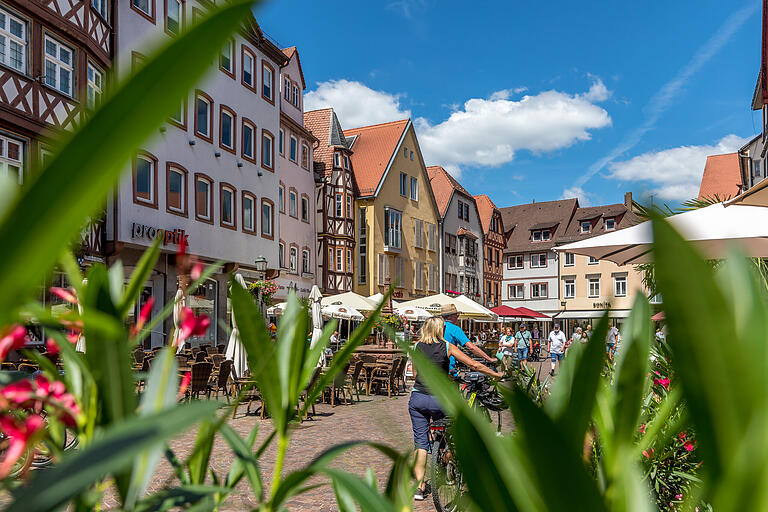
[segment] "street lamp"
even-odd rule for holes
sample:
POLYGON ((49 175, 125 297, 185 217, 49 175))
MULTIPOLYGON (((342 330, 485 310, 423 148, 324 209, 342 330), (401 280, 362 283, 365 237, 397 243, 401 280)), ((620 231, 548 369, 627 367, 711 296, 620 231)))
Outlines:
MULTIPOLYGON (((259 255, 255 261, 255 265, 258 275, 259 281, 264 281, 266 278, 266 272, 268 263, 266 259, 263 255, 259 255)), ((264 307, 263 298, 263 287, 258 287, 258 306, 261 313, 266 321, 266 312, 264 307)))

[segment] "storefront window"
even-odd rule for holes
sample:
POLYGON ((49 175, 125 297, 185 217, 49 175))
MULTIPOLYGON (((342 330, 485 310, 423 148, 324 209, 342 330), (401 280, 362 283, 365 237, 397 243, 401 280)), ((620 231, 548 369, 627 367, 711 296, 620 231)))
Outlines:
POLYGON ((206 314, 210 319, 211 325, 206 334, 202 336, 193 336, 189 338, 190 347, 198 346, 208 344, 215 346, 216 342, 217 316, 217 299, 218 283, 214 280, 208 279, 188 296, 188 305, 193 311, 195 315, 206 314))

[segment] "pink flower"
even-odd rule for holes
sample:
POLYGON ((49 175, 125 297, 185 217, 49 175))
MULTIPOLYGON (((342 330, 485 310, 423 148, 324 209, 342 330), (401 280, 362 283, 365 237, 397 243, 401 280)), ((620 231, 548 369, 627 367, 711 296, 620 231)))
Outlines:
POLYGON ((24 379, 12 383, 0 388, 0 408, 5 409, 9 409, 19 407, 28 402, 34 399, 35 393, 32 385, 32 381, 28 379, 24 379))
POLYGON ((641 453, 647 458, 651 458, 655 453, 655 451, 652 447, 649 451, 645 451, 645 450, 641 453))
POLYGON ((204 268, 202 264, 203 263, 197 262, 192 267, 190 275, 193 281, 197 281, 202 275, 203 270, 204 268))
POLYGON ((210 320, 207 315, 196 316, 190 308, 186 307, 181 310, 181 328, 177 344, 181 343, 191 336, 201 336, 205 334, 210 326, 210 320))
POLYGON ((10 351, 21 348, 27 343, 28 339, 26 329, 20 325, 15 325, 0 331, 0 361, 4 360, 10 351))
POLYGON ((50 292, 63 300, 72 304, 77 304, 78 300, 73 291, 58 287, 51 287, 50 292))
POLYGON ((10 416, 0 416, 0 427, 5 434, 10 438, 10 443, 6 452, 5 458, 0 465, 0 479, 5 478, 8 474, 16 461, 21 457, 28 446, 33 445, 33 440, 44 427, 44 420, 39 414, 31 414, 23 423, 10 416))
POLYGON ((685 432, 681 432, 678 434, 678 438, 680 442, 682 442, 684 441, 686 437, 686 433, 685 432))
POLYGON ((60 351, 58 346, 56 342, 53 338, 49 338, 46 342, 46 349, 49 354, 58 354, 60 351))
POLYGON ((187 389, 191 382, 191 372, 187 371, 184 375, 181 381, 179 389, 178 398, 179 400, 183 398, 187 389))
POLYGON ((668 390, 669 388, 670 383, 670 379, 666 378, 662 378, 664 379, 654 379, 654 384, 659 385, 665 388, 665 390, 668 390))
POLYGON ((695 444, 689 441, 684 444, 684 448, 689 452, 693 451, 695 448, 695 444))
POLYGON ((675 497, 676 500, 682 500, 682 494, 676 494, 675 497))
POLYGON ((152 309, 154 305, 155 300, 153 296, 150 296, 141 309, 137 322, 131 329, 131 335, 136 336, 143 328, 150 317, 152 309))
POLYGON ((73 395, 66 392, 66 388, 61 381, 51 381, 41 374, 33 379, 26 379, 18 381, 0 388, 0 409, 32 409, 38 412, 44 407, 48 407, 49 412, 57 417, 65 424, 72 427, 76 426, 76 417, 81 413, 73 395))
POLYGON ((644 423, 639 427, 639 431, 641 434, 645 434, 646 432, 646 424, 644 423))
POLYGON ((67 340, 72 344, 76 344, 82 334, 80 332, 76 331, 69 331, 67 334, 67 340))

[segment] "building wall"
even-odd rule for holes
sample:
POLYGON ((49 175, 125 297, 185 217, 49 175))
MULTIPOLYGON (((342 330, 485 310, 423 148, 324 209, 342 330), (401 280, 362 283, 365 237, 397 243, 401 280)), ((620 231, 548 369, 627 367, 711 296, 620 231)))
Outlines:
POLYGON ((531 254, 538 254, 530 252, 514 254, 524 254, 523 269, 510 269, 509 259, 512 254, 505 252, 504 257, 502 288, 502 304, 512 307, 526 307, 547 314, 553 314, 560 310, 558 283, 558 256, 554 251, 546 250, 547 262, 547 267, 531 267, 531 254), (535 283, 547 283, 548 298, 543 299, 531 297, 531 285, 535 283), (513 284, 524 284, 524 298, 520 299, 509 298, 509 286, 513 284))
POLYGON ((457 276, 457 289, 452 290, 468 295, 474 300, 482 303, 483 283, 483 231, 475 200, 457 192, 454 192, 448 205, 442 224, 442 243, 439 247, 443 254, 443 288, 442 292, 447 291, 449 285, 446 278, 447 273, 457 276), (460 251, 457 244, 456 255, 447 253, 447 240, 446 233, 456 236, 460 228, 464 228, 472 233, 477 237, 475 241, 477 250, 475 258, 471 259, 460 255, 460 251), (470 206, 469 220, 458 219, 458 201, 470 206), (467 277, 475 280, 475 290, 469 290, 467 283, 467 277), (459 277, 464 277, 464 286, 460 285, 459 277))
POLYGON ((279 276, 276 281, 278 289, 275 295, 275 301, 281 301, 287 297, 289 289, 294 289, 299 296, 307 296, 315 283, 316 267, 316 216, 315 182, 313 170, 313 141, 305 131, 298 128, 303 128, 303 112, 294 106, 294 102, 301 106, 303 100, 297 53, 294 53, 290 61, 281 71, 281 80, 280 109, 291 122, 282 117, 280 125, 284 138, 283 150, 280 154, 278 143, 277 167, 280 184, 284 191, 283 204, 278 204, 279 217, 279 242, 278 251, 283 251, 283 265, 279 276), (296 138, 296 161, 291 160, 290 147, 291 136, 296 138), (291 213, 290 200, 292 192, 296 195, 296 211, 291 213), (295 267, 291 269, 291 248, 295 248, 296 254, 295 267), (303 217, 302 200, 306 200, 307 204, 306 217, 303 217), (308 266, 305 273, 303 260, 305 253, 308 258, 308 266), (285 92, 286 85, 290 87, 287 99, 285 92), (294 93, 299 95, 297 99, 293 98, 294 93))
MULTIPOLYGON (((504 244, 503 225, 501 216, 498 211, 494 211, 492 219, 496 219, 499 232, 488 231, 483 238, 484 245, 483 272, 483 293, 484 303, 486 307, 495 307, 501 304, 501 300, 504 292, 502 285, 503 271, 503 256, 504 244)), ((491 229, 493 224, 492 220, 491 229)))
POLYGON ((602 311, 607 309, 614 310, 630 310, 632 306, 637 293, 645 293, 642 281, 642 273, 638 271, 631 265, 620 266, 607 260, 600 260, 595 264, 589 264, 589 257, 574 254, 574 265, 565 265, 565 256, 560 256, 560 281, 559 285, 562 301, 566 302, 566 307, 560 309, 566 311, 602 311), (625 296, 617 296, 615 292, 614 278, 618 276, 626 277, 627 283, 627 292, 625 296), (588 277, 598 277, 600 282, 600 294, 594 298, 589 296, 588 277), (575 298, 565 298, 565 281, 573 278, 575 286, 575 298))
MULTIPOLYGON (((439 255, 437 241, 433 250, 428 250, 427 222, 435 225, 435 238, 437 238, 438 222, 438 214, 431 194, 428 175, 419 151, 414 130, 410 126, 397 149, 394 160, 376 197, 357 200, 357 208, 365 208, 365 217, 369 234, 368 251, 368 271, 366 283, 360 283, 357 274, 355 278, 355 292, 365 295, 370 295, 387 290, 379 278, 379 254, 385 254, 389 261, 390 276, 395 282, 394 265, 394 257, 403 258, 403 276, 395 292, 396 299, 407 300, 438 292, 439 255), (402 250, 385 252, 384 241, 385 207, 391 207, 402 212, 402 250), (407 174, 409 184, 408 193, 410 195, 410 178, 415 177, 418 182, 418 201, 400 195, 400 172, 407 174), (424 248, 416 248, 415 242, 414 219, 424 221, 423 234, 424 248), (417 290, 414 263, 418 261, 423 263, 423 288, 417 290), (434 265, 433 290, 429 290, 428 275, 428 265, 434 265), (411 160, 411 151, 414 155, 411 160)), ((359 213, 355 221, 359 223, 359 213)))
MULTIPOLYGON (((136 236, 133 229, 134 224, 166 229, 181 229, 189 234, 189 252, 205 258, 222 260, 252 267, 257 256, 265 256, 271 269, 278 267, 279 224, 277 217, 278 172, 276 167, 279 120, 279 77, 275 74, 273 92, 274 104, 262 98, 262 63, 266 62, 278 73, 280 65, 239 33, 235 38, 234 65, 235 77, 230 77, 216 65, 196 87, 212 99, 212 143, 194 134, 195 107, 195 91, 190 91, 185 104, 186 128, 169 123, 162 127, 155 138, 140 148, 157 159, 157 195, 155 208, 134 203, 132 173, 128 168, 119 184, 116 202, 117 207, 107 226, 108 233, 115 241, 133 246, 148 246, 152 241, 145 236, 136 236), (187 216, 167 211, 166 192, 166 169, 168 162, 173 162, 187 170, 187 216), (199 172, 213 181, 212 223, 195 220, 194 178, 199 172), (222 103, 236 114, 235 131, 236 154, 221 149, 219 131, 222 103), (220 188, 223 182, 235 189, 235 208, 236 230, 221 226, 220 188), (256 91, 250 89, 241 84, 242 70, 241 49, 244 44, 256 55, 256 91), (258 205, 255 235, 242 230, 242 192, 248 192, 256 198, 258 205), (255 163, 243 158, 241 133, 243 117, 256 125, 255 163), (261 137, 266 131, 275 136, 273 169, 266 169, 261 164, 262 150, 261 137), (263 234, 262 205, 274 204, 272 236, 263 234)), ((138 55, 148 55, 155 43, 170 37, 165 30, 164 9, 158 9, 154 23, 141 15, 127 2, 120 2, 118 8, 119 30, 117 37, 115 66, 120 77, 130 73, 138 55)), ((185 21, 191 22, 194 9, 202 9, 202 2, 186 2, 185 21)), ((169 244, 169 250, 176 250, 176 244, 169 244)))
POLYGON ((332 172, 324 176, 317 189, 318 195, 323 204, 318 205, 317 218, 320 241, 318 256, 318 279, 324 294, 336 294, 352 291, 355 271, 359 257, 355 250, 356 239, 354 215, 357 213, 352 174, 353 161, 349 158, 350 152, 345 148, 336 148, 335 153, 339 154, 340 167, 335 165, 335 158, 331 159, 332 172), (336 216, 337 197, 341 200, 341 215, 336 216), (350 167, 344 170, 344 156, 350 167), (351 211, 348 216, 347 204, 351 205, 351 211), (339 261, 339 252, 343 256, 339 261))

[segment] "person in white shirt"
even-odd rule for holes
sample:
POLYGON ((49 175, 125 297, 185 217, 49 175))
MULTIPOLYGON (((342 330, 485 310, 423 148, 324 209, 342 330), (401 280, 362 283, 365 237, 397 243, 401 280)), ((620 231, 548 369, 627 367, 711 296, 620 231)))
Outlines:
POLYGON ((548 352, 550 353, 551 361, 551 368, 550 375, 554 375, 556 363, 558 361, 562 362, 566 340, 566 336, 560 329, 560 324, 554 324, 553 329, 550 333, 547 341, 548 347, 548 352))

